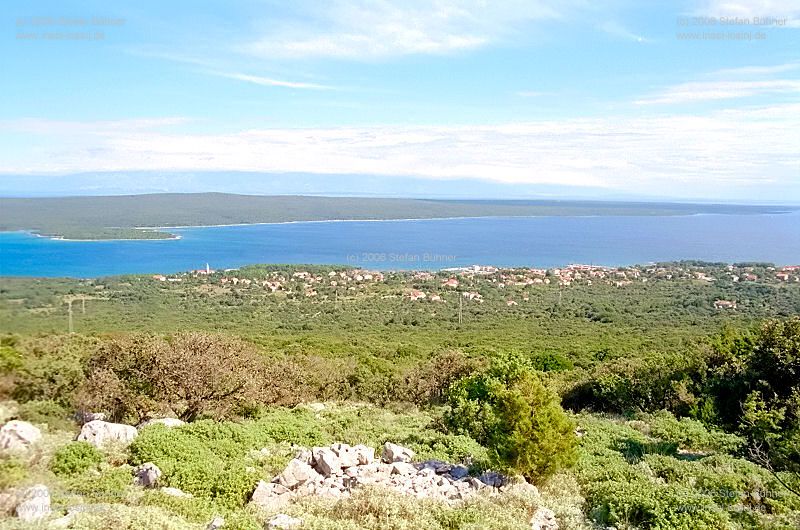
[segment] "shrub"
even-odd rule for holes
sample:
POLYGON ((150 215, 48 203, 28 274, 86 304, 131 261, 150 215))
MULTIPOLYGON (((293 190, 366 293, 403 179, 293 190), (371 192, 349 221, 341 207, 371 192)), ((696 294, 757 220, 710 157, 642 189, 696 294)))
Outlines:
POLYGON ((651 435, 656 431, 649 416, 633 422, 614 421, 583 415, 578 420, 585 433, 581 439, 580 457, 575 471, 582 486, 592 518, 598 523, 622 528, 695 529, 740 528, 791 528, 777 523, 787 513, 787 520, 796 515, 790 512, 800 506, 800 501, 784 490, 768 471, 748 461, 721 454, 700 458, 686 458, 668 449, 675 444, 651 435))
POLYGON ((707 390, 713 400, 721 423, 730 429, 737 429, 754 445, 766 447, 767 457, 772 459, 777 467, 800 472, 800 438, 797 434, 800 430, 800 316, 786 320, 766 322, 756 334, 731 338, 717 345, 718 355, 707 390))
POLYGON ((680 448, 695 451, 708 451, 732 453, 740 449, 746 441, 739 436, 708 428, 702 422, 688 418, 677 418, 671 413, 665 410, 652 415, 643 415, 637 416, 649 422, 649 433, 653 436, 677 444, 680 448))
POLYGON ((465 356, 461 351, 445 351, 438 354, 429 361, 413 369, 404 376, 400 385, 396 398, 414 403, 418 405, 437 404, 443 401, 450 386, 457 380, 467 376, 476 371, 480 365, 479 361, 465 356))
POLYGON ((58 403, 50 400, 47 401, 35 400, 20 404, 18 411, 18 415, 20 419, 33 423, 43 423, 48 425, 51 429, 60 430, 73 430, 74 424, 69 409, 58 403))
POLYGON ((50 464, 50 468, 56 475, 63 476, 72 476, 80 474, 87 470, 100 464, 103 460, 103 456, 101 452, 92 445, 86 442, 74 442, 66 445, 56 451, 50 464))
POLYGON ((80 385, 84 378, 84 361, 95 346, 95 339, 72 335, 68 336, 51 336, 21 341, 15 348, 21 353, 21 365, 13 371, 14 388, 11 395, 20 402, 35 400, 49 400, 64 406, 70 406, 76 388, 80 385))
POLYGON ((127 465, 116 467, 104 463, 100 465, 98 473, 88 473, 75 475, 67 479, 65 484, 66 488, 70 493, 80 495, 86 500, 101 503, 116 503, 125 501, 128 490, 132 488, 132 468, 127 465))
POLYGON ((22 482, 28 476, 28 470, 25 464, 21 460, 14 458, 4 458, 0 460, 0 491, 14 486, 22 482))
POLYGON ((146 335, 112 341, 102 346, 90 362, 91 371, 78 396, 79 405, 86 409, 107 411, 113 420, 140 421, 152 413, 168 411, 187 421, 192 421, 204 414, 222 415, 248 402, 258 401, 267 380, 264 360, 246 343, 221 336, 201 333, 186 333, 176 335, 168 340, 146 335))
POLYGON ((574 434, 574 425, 561 408, 555 395, 546 389, 537 374, 512 362, 500 364, 489 370, 458 382, 452 387, 449 398, 450 409, 447 414, 446 422, 454 432, 468 434, 491 451, 497 465, 509 468, 531 480, 540 480, 550 476, 560 469, 573 463, 575 459, 576 438, 574 434))

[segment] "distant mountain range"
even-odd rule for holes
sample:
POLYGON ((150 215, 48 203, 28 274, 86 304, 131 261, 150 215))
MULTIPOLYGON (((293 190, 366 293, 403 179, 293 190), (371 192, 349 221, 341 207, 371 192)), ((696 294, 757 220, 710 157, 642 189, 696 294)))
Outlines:
MULTIPOLYGON (((442 180, 397 176, 373 176, 345 174, 317 174, 297 173, 285 174, 242 172, 178 172, 123 171, 119 172, 84 173, 65 175, 0 175, 0 197, 36 197, 122 195, 152 193, 193 193, 214 192, 259 195, 282 195, 380 197, 438 199, 542 199, 640 201, 676 201, 674 197, 633 194, 607 188, 536 184, 512 184, 473 179, 454 179, 442 180)), ((698 198, 695 202, 710 202, 698 198)))

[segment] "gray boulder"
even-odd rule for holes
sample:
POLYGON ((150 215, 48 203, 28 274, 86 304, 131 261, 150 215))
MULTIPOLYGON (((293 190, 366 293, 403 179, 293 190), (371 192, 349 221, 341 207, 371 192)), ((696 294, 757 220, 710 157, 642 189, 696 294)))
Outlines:
POLYGON ((498 488, 502 486, 506 483, 506 477, 499 473, 492 471, 486 471, 477 478, 482 482, 488 486, 494 487, 498 488))
POLYGON ((314 448, 312 451, 313 453, 315 468, 319 473, 326 477, 339 474, 342 470, 342 465, 340 459, 332 449, 326 448, 314 448))
POLYGON ((0 450, 13 452, 26 450, 32 445, 41 439, 41 430, 27 422, 19 420, 12 420, 5 424, 0 430, 0 450))
POLYGON ((383 461, 387 463, 402 462, 409 462, 415 457, 415 452, 410 449, 394 444, 390 442, 386 442, 383 448, 381 457, 383 461))
POLYGON ((147 488, 153 488, 157 486, 158 481, 162 474, 161 470, 153 463, 147 462, 135 468, 133 481, 135 485, 147 488))
POLYGON ((78 441, 85 441, 97 447, 103 447, 109 444, 119 444, 126 446, 131 443, 138 433, 136 428, 128 425, 112 423, 99 420, 94 420, 84 424, 79 434, 76 439, 78 441))
POLYGON ((321 477, 311 466, 302 460, 296 459, 292 459, 282 473, 276 477, 275 481, 289 489, 293 489, 310 481, 313 481, 321 477))
POLYGON ((287 505, 291 500, 293 496, 289 489, 277 483, 269 483, 262 480, 258 484, 251 497, 251 504, 266 510, 273 510, 281 508, 287 505))
POLYGON ((449 472, 450 476, 457 480, 461 479, 468 476, 469 472, 468 468, 463 465, 456 465, 451 468, 449 472))

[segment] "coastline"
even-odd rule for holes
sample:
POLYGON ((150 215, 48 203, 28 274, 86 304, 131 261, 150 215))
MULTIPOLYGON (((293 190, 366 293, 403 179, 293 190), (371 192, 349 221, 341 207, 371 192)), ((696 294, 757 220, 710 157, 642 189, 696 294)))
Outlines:
POLYGON ((634 217, 690 217, 713 216, 742 215, 790 215, 796 212, 800 212, 800 208, 796 210, 789 209, 780 211, 745 214, 738 214, 703 212, 639 215, 614 215, 598 214, 576 215, 488 215, 470 216, 436 217, 391 218, 387 219, 374 218, 364 219, 325 219, 257 222, 183 225, 118 227, 106 227, 114 229, 126 229, 144 231, 165 231, 170 237, 158 238, 72 238, 56 235, 46 235, 30 230, 11 230, 6 232, 10 233, 17 232, 26 233, 37 237, 59 241, 74 242, 133 241, 174 241, 183 239, 183 235, 166 232, 170 230, 180 230, 198 228, 217 228, 274 225, 308 224, 315 223, 399 222, 496 219, 528 219, 552 217, 582 219, 609 217, 629 218, 634 217))
POLYGON ((56 241, 73 242, 97 242, 120 241, 172 241, 182 239, 182 236, 178 234, 169 234, 171 237, 159 238, 114 238, 92 239, 67 238, 62 236, 52 235, 46 235, 27 230, 23 230, 19 231, 10 231, 6 233, 17 232, 26 233, 35 237, 56 241))

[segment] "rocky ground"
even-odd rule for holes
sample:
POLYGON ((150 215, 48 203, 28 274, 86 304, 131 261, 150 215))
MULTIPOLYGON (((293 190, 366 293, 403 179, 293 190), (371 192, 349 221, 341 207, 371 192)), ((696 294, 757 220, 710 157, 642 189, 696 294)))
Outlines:
MULTIPOLYGON (((336 443, 326 447, 296 448, 296 456, 270 481, 260 480, 249 497, 248 508, 268 514, 264 528, 303 528, 304 520, 281 511, 302 499, 342 499, 363 488, 378 488, 415 498, 456 505, 478 495, 496 495, 513 492, 539 496, 538 489, 520 477, 509 477, 493 472, 485 472, 478 476, 470 476, 467 466, 436 460, 416 460, 414 450, 386 441, 378 457, 374 447, 336 443)), ((0 493, 0 511, 32 526, 46 528, 73 528, 83 513, 105 508, 99 505, 77 504, 70 507, 63 513, 52 506, 50 488, 44 484, 36 484, 21 488, 10 488, 0 493)), ((91 415, 82 419, 86 421, 75 439, 101 449, 124 448, 136 438, 140 429, 157 422, 168 427, 180 427, 184 422, 170 418, 154 420, 136 427, 103 421, 102 416, 91 415)), ((25 421, 11 420, 0 429, 0 449, 3 455, 24 455, 42 441, 42 433, 38 427, 25 421)), ((162 486, 162 472, 156 464, 147 462, 132 469, 130 481, 133 486, 145 490, 156 490, 164 495, 188 500, 194 496, 177 488, 162 486)), ((554 513, 547 508, 538 507, 530 520, 530 528, 537 530, 558 530, 559 526, 554 513)), ((207 522, 206 528, 212 530, 226 527, 225 517, 217 515, 207 522)))

